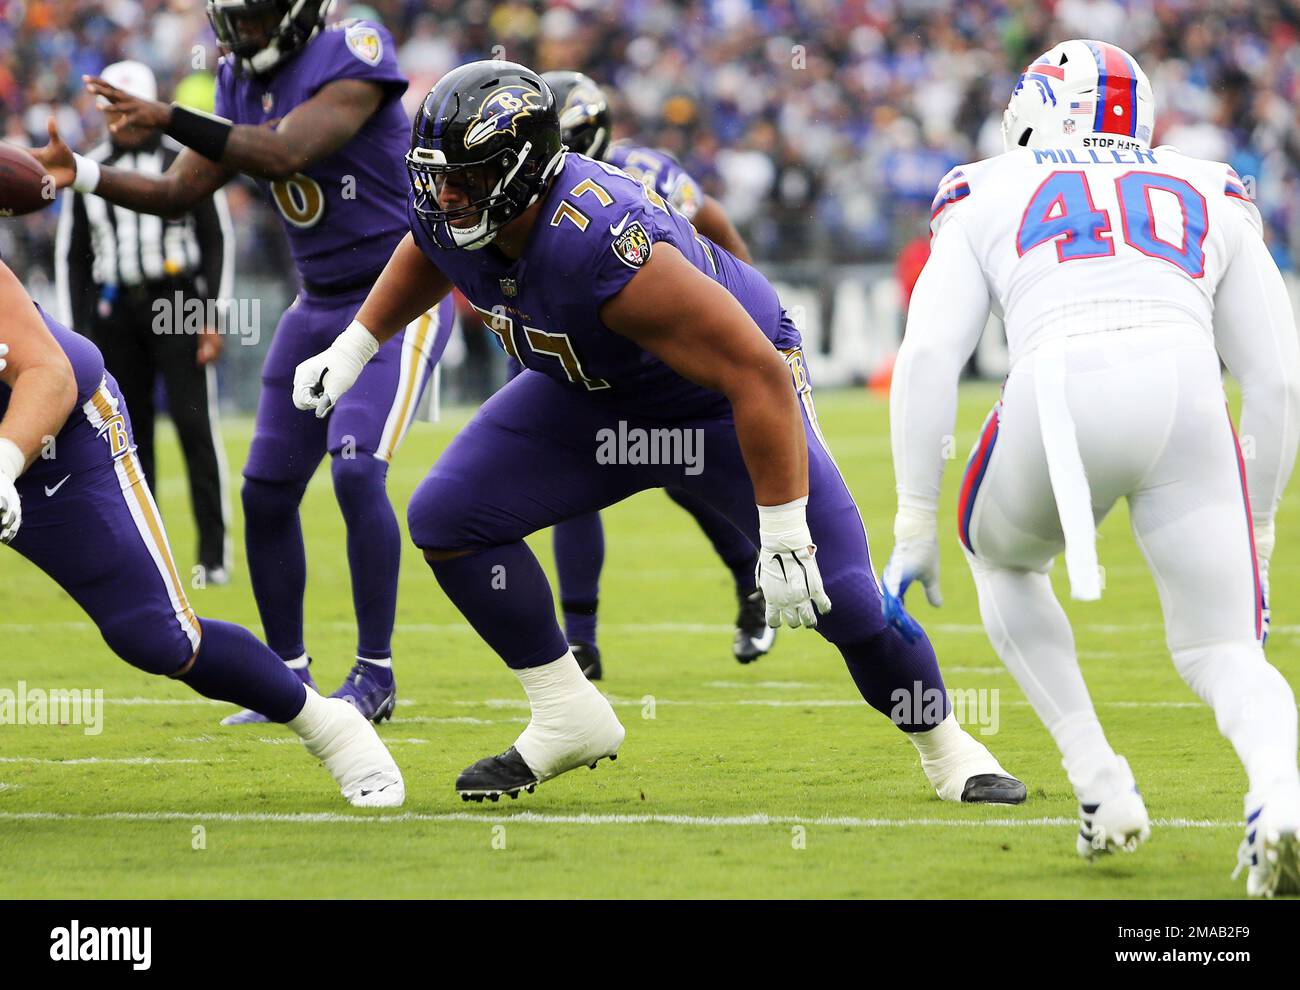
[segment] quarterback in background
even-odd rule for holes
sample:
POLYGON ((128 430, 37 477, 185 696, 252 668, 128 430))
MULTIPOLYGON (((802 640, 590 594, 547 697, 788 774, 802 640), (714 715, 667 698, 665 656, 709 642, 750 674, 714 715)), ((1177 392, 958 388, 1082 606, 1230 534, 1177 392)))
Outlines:
POLYGON ((531 704, 531 720, 512 746, 465 769, 455 784, 465 799, 498 799, 617 753, 625 733, 610 704, 583 675, 556 620, 551 590, 525 536, 654 487, 684 487, 730 519, 760 551, 759 579, 771 625, 816 626, 840 651, 864 699, 891 719, 915 745, 932 787, 945 800, 1020 804, 1026 791, 952 716, 934 651, 923 635, 909 643, 884 621, 862 519, 820 435, 797 331, 764 276, 703 236, 659 195, 625 172, 564 148, 554 93, 536 73, 512 62, 484 61, 459 67, 440 79, 417 113, 409 155, 411 228, 353 321, 324 352, 301 363, 295 375, 294 402, 324 417, 348 392, 386 340, 457 286, 470 300, 507 352, 529 368, 490 398, 449 446, 413 496, 408 512, 410 531, 448 597, 519 678, 531 704), (692 475, 682 463, 648 465, 627 458, 603 463, 595 451, 602 431, 689 430, 703 442, 703 470, 692 475))
MULTIPOLYGON (((210 0, 206 10, 224 55, 218 69, 216 116, 132 96, 95 78, 87 86, 116 118, 113 128, 159 129, 186 147, 163 175, 103 167, 68 150, 50 124, 51 143, 35 153, 58 182, 139 212, 179 215, 242 172, 252 176, 282 219, 302 289, 278 324, 263 367, 261 391, 242 493, 249 574, 267 642, 304 683, 313 685, 303 627, 307 569, 299 506, 309 481, 328 452, 335 495, 347 529, 347 552, 358 631, 355 664, 336 694, 377 722, 391 715, 397 697, 391 652, 400 559, 401 536, 386 490, 387 469, 416 412, 422 391, 447 341, 454 317, 450 301, 414 317, 368 367, 358 386, 327 423, 298 415, 288 395, 295 365, 324 346, 351 318, 406 229, 402 204, 407 186, 400 160, 409 139, 409 120, 400 102, 408 83, 398 70, 393 40, 382 26, 361 20, 324 25, 330 0, 210 0)), ((248 710, 227 717, 226 724, 266 721, 264 713, 248 710)))
MULTIPOLYGON (((1072 39, 1048 51, 1024 70, 1004 114, 1005 155, 952 170, 933 201, 933 251, 914 292, 890 400, 898 499, 894 552, 884 574, 888 609, 897 606, 911 581, 921 582, 932 605, 940 604, 936 519, 945 438, 954 427, 959 371, 974 348, 992 305, 1005 319, 1012 364, 1002 395, 981 432, 961 487, 959 527, 988 636, 1055 740, 1080 807, 1079 854, 1087 858, 1137 847, 1149 834, 1148 815, 1128 763, 1110 748, 1082 678, 1069 623, 1050 586, 1048 568, 1063 551, 1073 598, 1093 601, 1101 596, 1095 528, 1119 498, 1127 498, 1135 537, 1156 579, 1173 664, 1208 706, 1244 765, 1246 834, 1239 855, 1250 895, 1300 894, 1300 789, 1296 700, 1286 680, 1266 659, 1268 568, 1274 545, 1274 516, 1294 462, 1300 427, 1300 347, 1285 285, 1263 242, 1259 215, 1232 167, 1149 146, 1156 111, 1149 81, 1130 55, 1110 44, 1072 39), (1243 460, 1225 403, 1219 357, 1243 388, 1242 432, 1254 438, 1255 457, 1243 460)), ((902 610, 892 613, 900 629, 911 622, 902 610)))

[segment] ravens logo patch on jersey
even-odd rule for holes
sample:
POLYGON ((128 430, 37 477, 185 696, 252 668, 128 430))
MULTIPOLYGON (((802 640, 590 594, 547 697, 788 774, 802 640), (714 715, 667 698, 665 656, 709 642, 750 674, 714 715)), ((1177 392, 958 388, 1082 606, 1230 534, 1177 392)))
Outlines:
POLYGON ((652 242, 645 228, 637 221, 632 221, 612 243, 613 251, 620 261, 632 268, 639 269, 650 259, 652 248, 652 242))

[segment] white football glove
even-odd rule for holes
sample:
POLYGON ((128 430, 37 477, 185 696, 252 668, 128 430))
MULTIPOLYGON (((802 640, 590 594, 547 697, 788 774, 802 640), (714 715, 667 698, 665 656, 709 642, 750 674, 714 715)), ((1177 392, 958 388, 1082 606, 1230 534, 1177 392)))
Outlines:
POLYGON ((360 322, 353 321, 334 341, 328 349, 300 363, 295 370, 293 389, 293 400, 296 407, 304 411, 314 410, 317 418, 324 418, 356 381, 367 363, 379 349, 380 344, 360 322))
POLYGON ((1271 617, 1269 590, 1269 568, 1271 557, 1275 544, 1275 522, 1271 519, 1261 520, 1256 517, 1253 521, 1253 526, 1261 594, 1262 630, 1261 643, 1266 644, 1270 629, 1271 617))
POLYGON ((25 458, 18 446, 8 439, 0 438, 0 543, 9 543, 17 533, 21 525, 22 518, 20 497, 15 487, 15 481, 25 467, 25 458))
POLYGON ((3 372, 7 365, 5 358, 9 349, 7 344, 0 343, 0 372, 3 372))
POLYGON ((920 629, 904 609, 904 597, 912 581, 920 581, 930 604, 935 608, 943 605, 939 581, 939 553, 935 511, 900 507, 894 524, 895 545, 882 576, 884 588, 882 610, 887 620, 910 642, 920 637, 920 629))
POLYGON ((758 506, 761 546, 755 576, 766 601, 766 620, 770 627, 779 627, 783 622, 792 627, 817 625, 817 613, 826 614, 831 608, 815 558, 816 550, 807 525, 805 509, 807 496, 779 506, 758 506))

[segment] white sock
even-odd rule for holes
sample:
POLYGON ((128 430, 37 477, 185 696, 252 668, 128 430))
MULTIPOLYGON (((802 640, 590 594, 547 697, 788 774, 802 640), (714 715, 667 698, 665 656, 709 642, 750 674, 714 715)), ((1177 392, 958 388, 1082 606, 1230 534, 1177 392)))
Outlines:
POLYGON ((1294 788, 1300 781, 1300 771, 1297 767, 1297 713, 1295 697, 1285 677, 1265 659, 1261 646, 1253 642, 1222 643, 1197 649, 1177 651, 1173 657, 1176 668, 1194 692, 1213 708, 1220 732, 1231 742, 1246 770, 1250 794, 1262 797, 1275 788, 1294 788))
POLYGON ((392 669, 392 661, 391 657, 379 659, 368 658, 364 658, 358 656, 357 660, 382 669, 392 669))
POLYGON ((515 742, 515 747, 529 767, 543 779, 557 771, 558 766, 576 751, 580 752, 593 743, 617 736, 615 748, 622 737, 621 727, 608 702, 586 677, 570 650, 555 661, 539 666, 514 670, 530 700, 531 721, 515 742))
POLYGON ((307 668, 310 662, 308 654, 304 653, 299 657, 292 660, 284 661, 287 667, 292 670, 302 670, 307 668))
POLYGON ((926 731, 905 733, 916 747, 923 761, 930 762, 938 760, 951 754, 956 746, 960 746, 965 733, 955 718, 951 711, 938 726, 926 731))
POLYGON ((306 697, 303 707, 297 715, 286 723, 287 727, 303 738, 314 736, 329 719, 329 710, 324 698, 308 687, 305 692, 306 697))

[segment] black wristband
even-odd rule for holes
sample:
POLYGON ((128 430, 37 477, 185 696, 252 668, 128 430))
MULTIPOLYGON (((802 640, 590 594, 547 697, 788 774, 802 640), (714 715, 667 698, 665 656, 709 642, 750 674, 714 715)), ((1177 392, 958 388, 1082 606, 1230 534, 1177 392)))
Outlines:
POLYGON ((164 129, 165 134, 209 159, 219 163, 224 153, 233 125, 230 121, 173 103, 170 122, 164 129))

